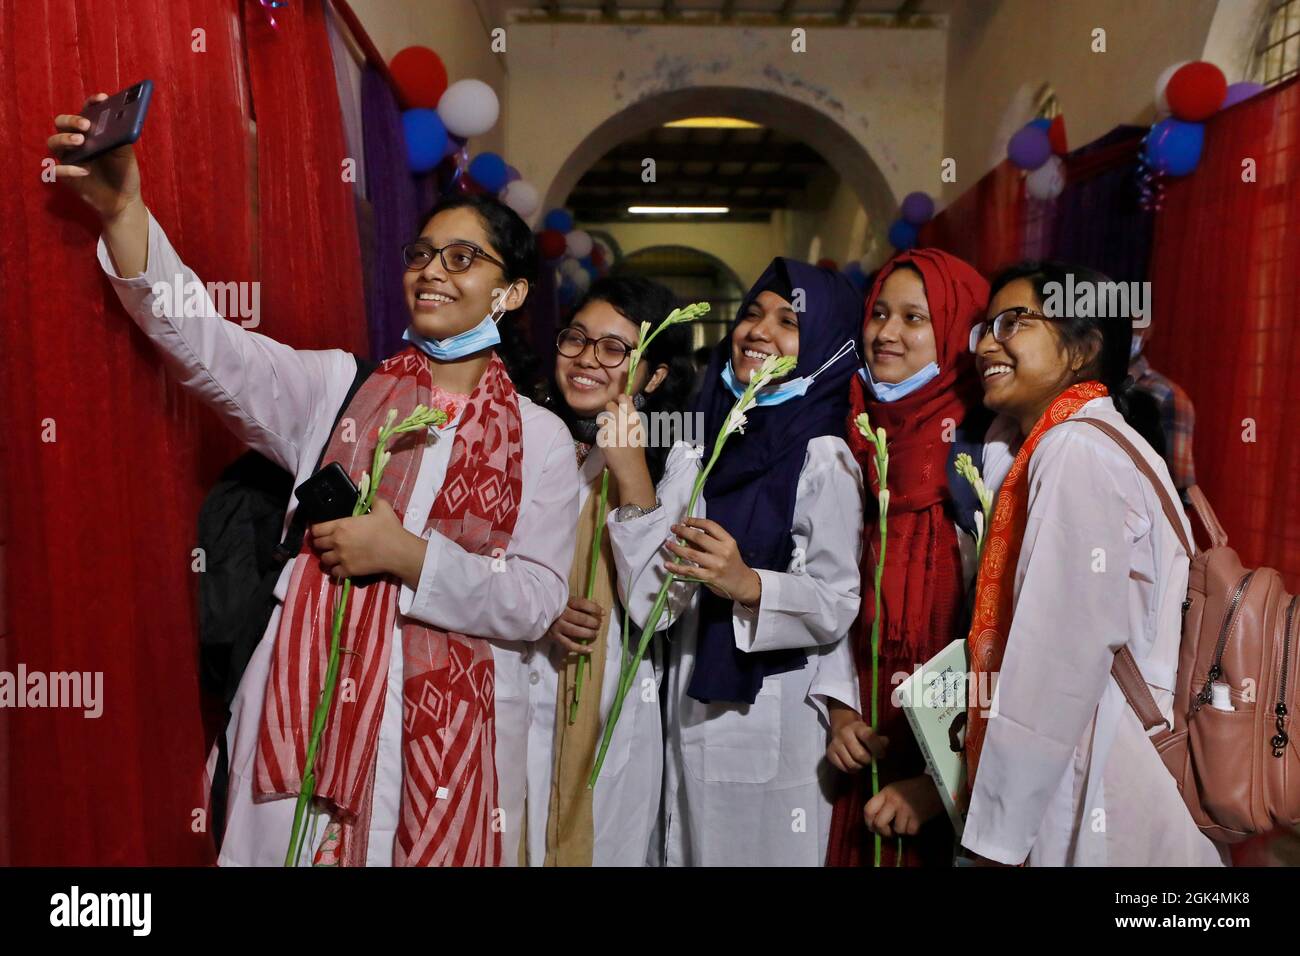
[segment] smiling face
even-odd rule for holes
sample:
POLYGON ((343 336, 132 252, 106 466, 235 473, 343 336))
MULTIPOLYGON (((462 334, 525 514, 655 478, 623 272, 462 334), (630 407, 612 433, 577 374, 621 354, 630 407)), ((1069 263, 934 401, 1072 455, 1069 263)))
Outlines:
POLYGON ((731 335, 731 360, 736 379, 743 385, 747 385, 753 373, 769 355, 794 357, 798 355, 799 341, 799 317, 789 302, 774 291, 764 290, 750 303, 731 335))
MULTIPOLYGON (((521 305, 527 293, 527 283, 521 280, 512 285, 497 264, 477 256, 466 272, 452 273, 445 268, 440 256, 434 255, 423 269, 406 271, 404 275, 404 291, 413 329, 425 338, 444 339, 476 327, 492 310, 499 290, 507 290, 501 302, 507 312, 521 305)), ((483 220, 472 208, 458 207, 442 211, 429 220, 420 236, 438 249, 455 242, 469 242, 500 261, 502 256, 492 243, 483 220)))
MULTIPOLYGON (((1054 398, 1080 378, 1079 371, 1087 365, 1091 357, 1066 347, 1054 322, 1044 318, 1021 316, 1014 334, 1004 342, 996 342, 990 327, 977 344, 976 366, 984 391, 984 404, 991 410, 1012 416, 1020 422, 1022 433, 1026 435, 1054 398)), ((1009 309, 1023 306, 1037 313, 1043 310, 1030 279, 1020 278, 1009 283, 994 296, 987 311, 988 320, 1009 309)))
POLYGON ((937 361, 937 349, 924 284, 920 275, 911 268, 900 267, 893 270, 884 281, 865 326, 864 339, 867 350, 867 363, 874 381, 882 383, 902 382, 928 364, 937 361))
MULTIPOLYGON (((639 332, 638 326, 617 311, 609 302, 594 299, 583 307, 569 323, 569 327, 582 332, 589 341, 578 356, 570 357, 557 351, 555 377, 558 387, 570 409, 579 416, 588 418, 596 416, 626 390, 630 354, 615 368, 604 367, 597 360, 594 340, 609 336, 617 339, 630 350, 636 346, 639 332)), ((634 391, 653 392, 667 373, 666 365, 652 372, 643 361, 637 369, 634 391)))

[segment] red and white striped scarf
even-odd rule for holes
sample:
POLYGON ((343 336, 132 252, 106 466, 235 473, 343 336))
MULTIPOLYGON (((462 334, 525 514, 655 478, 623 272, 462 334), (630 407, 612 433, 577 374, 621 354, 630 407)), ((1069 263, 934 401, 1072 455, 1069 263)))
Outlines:
MULTIPOLYGON (((403 674, 403 783, 393 861, 395 865, 499 865, 502 855, 500 835, 493 825, 496 795, 493 655, 488 642, 405 618, 401 620, 403 674)), ((316 762, 317 798, 328 806, 334 818, 328 856, 345 865, 365 865, 377 750, 401 582, 386 574, 352 591, 344 627, 338 686, 316 762)), ((474 554, 503 554, 514 530, 521 496, 522 428, 518 397, 499 357, 494 356, 463 410, 455 435, 446 475, 425 526, 474 554)), ((294 564, 273 651, 255 765, 255 792, 261 796, 298 794, 313 716, 326 673, 333 607, 339 593, 306 541, 294 564)), ((382 363, 357 392, 330 441, 324 461, 340 461, 355 483, 371 465, 378 431, 391 407, 403 418, 419 403, 429 404, 432 383, 426 359, 412 347, 382 363)), ((390 502, 399 518, 405 516, 426 442, 423 432, 395 437, 378 494, 390 502)))

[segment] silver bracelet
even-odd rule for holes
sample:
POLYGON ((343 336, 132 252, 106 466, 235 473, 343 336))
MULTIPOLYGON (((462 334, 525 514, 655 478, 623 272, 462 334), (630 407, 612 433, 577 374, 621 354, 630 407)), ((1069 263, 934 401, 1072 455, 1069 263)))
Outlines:
POLYGON ((644 509, 637 505, 633 504, 624 505, 618 508, 615 514, 617 522, 621 523, 639 518, 656 510, 661 506, 661 502, 656 498, 656 503, 652 508, 644 509))

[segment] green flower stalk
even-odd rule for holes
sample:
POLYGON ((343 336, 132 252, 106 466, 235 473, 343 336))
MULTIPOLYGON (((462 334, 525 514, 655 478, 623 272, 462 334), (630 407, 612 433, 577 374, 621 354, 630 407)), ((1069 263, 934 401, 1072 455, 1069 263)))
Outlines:
MULTIPOLYGON (((879 537, 880 541, 879 555, 874 572, 874 612, 871 636, 872 675, 870 723, 873 728, 879 725, 879 653, 882 607, 881 586, 886 553, 887 519, 890 492, 887 487, 888 457, 886 434, 882 427, 873 428, 865 411, 854 420, 859 431, 871 444, 874 450, 874 461, 878 482, 879 537)), ((881 867, 882 846, 881 835, 874 834, 874 866, 881 867)), ((877 761, 873 760, 871 765, 872 791, 873 796, 879 793, 879 778, 877 761)), ((901 861, 901 839, 898 857, 901 861)))
POLYGON ((956 471, 972 486, 980 503, 982 511, 975 514, 977 553, 982 556, 985 537, 990 524, 993 505, 993 496, 986 486, 969 453, 964 452, 957 455, 954 463, 956 471))
MULTIPOLYGON (((696 477, 683 519, 692 517, 706 481, 720 455, 729 436, 734 433, 742 433, 747 422, 746 415, 757 403, 756 393, 770 382, 791 372, 797 363, 797 357, 770 355, 752 375, 748 386, 733 406, 714 441, 709 460, 696 477)), ((669 571, 660 587, 648 616, 642 628, 637 646, 631 658, 625 660, 611 711, 603 732, 600 748, 588 782, 589 789, 595 786, 618 719, 640 662, 643 658, 666 606, 668 593, 677 576, 669 571)))
MULTIPOLYGON (((296 804, 292 829, 284 867, 296 866, 306 834, 306 812, 315 794, 315 763, 336 689, 341 656, 341 632, 352 587, 351 577, 342 580, 338 601, 334 607, 329 655, 325 680, 312 719, 311 735, 306 752, 299 795, 296 804)), ((390 409, 384 425, 379 429, 371 470, 362 474, 352 517, 363 515, 371 510, 384 470, 391 458, 387 443, 396 435, 445 425, 449 414, 443 409, 431 409, 420 403, 406 419, 396 424, 397 409, 390 409)))
MULTIPOLYGON (((637 369, 642 357, 653 339, 669 326, 690 322, 709 312, 712 307, 706 302, 697 302, 682 308, 675 309, 652 331, 650 322, 643 322, 639 330, 638 345, 631 351, 625 394, 631 396, 637 369)), ((590 601, 594 594, 596 575, 604 528, 603 517, 608 506, 609 471, 607 467, 602 471, 600 497, 597 515, 601 517, 596 520, 584 597, 590 601)), ((591 666, 590 655, 581 655, 578 661, 573 698, 569 710, 569 724, 576 722, 585 673, 591 666)))

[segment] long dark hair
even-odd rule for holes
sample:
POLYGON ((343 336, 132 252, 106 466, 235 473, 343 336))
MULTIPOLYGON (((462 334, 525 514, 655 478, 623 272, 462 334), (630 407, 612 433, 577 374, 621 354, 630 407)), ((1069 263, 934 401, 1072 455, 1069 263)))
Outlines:
MULTIPOLYGON (((644 403, 640 410, 647 415, 683 413, 694 383, 695 371, 691 358, 691 333, 688 326, 676 325, 663 330, 653 341, 640 361, 651 376, 661 364, 669 369, 663 380, 653 392, 644 393, 644 403)), ((661 284, 640 276, 615 274, 602 277, 594 281, 573 312, 574 317, 592 302, 605 302, 639 329, 645 321, 656 327, 678 304, 672 291, 661 284)), ((663 474, 672 440, 646 447, 646 457, 651 479, 657 484, 663 474)), ((568 406, 555 382, 552 368, 548 405, 574 430, 579 418, 568 406)))
MULTIPOLYGON (((1113 404, 1128 424, 1157 449, 1164 448, 1164 438, 1157 418, 1154 422, 1143 393, 1137 391, 1132 377, 1128 374, 1132 337, 1132 315, 1098 315, 1099 308, 1090 316, 1073 315, 1074 309, 1066 308, 1066 315, 1057 317, 1049 325, 1055 328, 1064 347, 1073 354, 1089 354, 1096 343, 1099 347, 1080 371, 1083 377, 1098 380, 1108 387, 1113 404)), ((990 283, 990 301, 1006 286, 1019 279, 1028 280, 1033 288, 1038 307, 1042 309, 1050 294, 1047 287, 1054 284, 1061 290, 1090 284, 1096 289, 1112 280, 1102 272, 1084 266, 1051 259, 1022 261, 1001 270, 990 283)))

